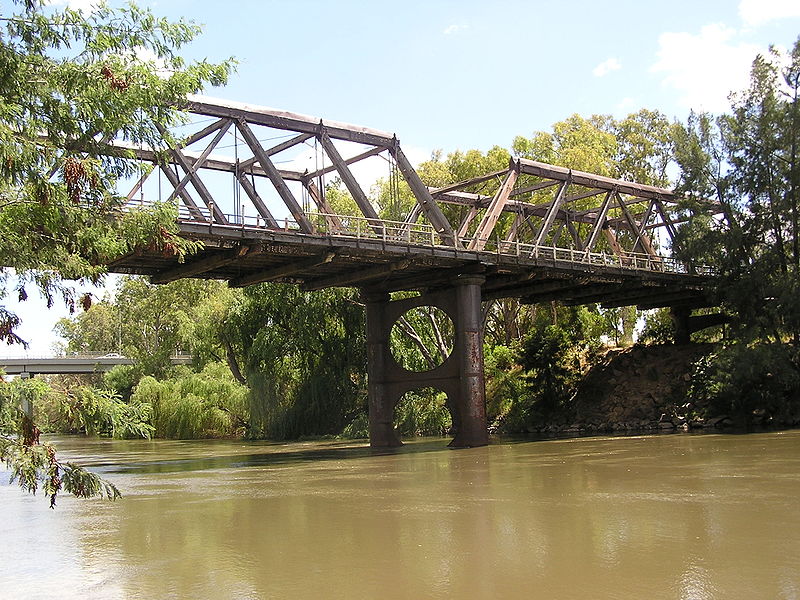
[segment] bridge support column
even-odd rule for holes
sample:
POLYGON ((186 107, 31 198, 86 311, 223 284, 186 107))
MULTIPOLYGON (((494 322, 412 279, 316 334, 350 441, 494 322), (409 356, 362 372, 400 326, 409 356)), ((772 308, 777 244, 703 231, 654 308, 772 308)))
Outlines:
POLYGON ((410 298, 390 302, 388 294, 364 290, 361 295, 366 304, 370 444, 373 448, 400 446, 401 442, 393 426, 394 410, 404 393, 429 386, 447 393, 447 405, 452 417, 454 436, 451 447, 469 447, 486 445, 488 441, 485 400, 481 296, 482 276, 469 276, 454 279, 451 288, 410 298), (452 352, 442 364, 431 370, 423 372, 412 372, 401 367, 392 355, 390 347, 390 334, 393 325, 405 312, 418 306, 434 306, 444 311, 453 322, 455 337, 452 352))
POLYGON ((389 303, 389 294, 362 292, 362 298, 365 302, 366 312, 366 327, 367 359, 370 445, 374 448, 379 447, 394 447, 403 445, 393 426, 393 415, 397 399, 392 398, 392 384, 387 376, 391 366, 386 361, 392 358, 389 343, 389 336, 386 331, 391 329, 392 323, 386 323, 386 310, 389 303))
POLYGON ((689 344, 691 340, 690 337, 691 333, 690 326, 690 319, 691 309, 683 307, 677 307, 673 306, 670 310, 670 315, 673 321, 674 333, 674 340, 675 344, 680 345, 689 344))

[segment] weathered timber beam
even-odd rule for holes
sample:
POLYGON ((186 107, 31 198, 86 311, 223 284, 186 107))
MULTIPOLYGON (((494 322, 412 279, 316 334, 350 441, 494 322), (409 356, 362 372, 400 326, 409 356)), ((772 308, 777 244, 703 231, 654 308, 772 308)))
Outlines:
POLYGON ((364 216, 377 234, 381 234, 383 230, 382 223, 379 216, 354 176, 342 158, 326 131, 323 129, 318 137, 323 148, 335 167, 345 185, 364 216))
MULTIPOLYGON (((185 189, 180 192, 181 198, 188 210, 192 218, 199 220, 206 221, 206 217, 185 189)), ((179 181, 177 174, 168 167, 170 166, 159 163, 159 167, 173 187, 178 185, 179 181)))
POLYGON ((451 225, 410 163, 397 142, 396 139, 390 150, 403 177, 409 186, 417 201, 420 205, 426 217, 445 245, 461 248, 461 244, 454 232, 451 225))
POLYGON ((238 120, 236 125, 244 139, 275 188, 281 198, 284 202, 303 233, 313 233, 313 227, 292 193, 270 159, 266 154, 250 128, 244 121, 238 120))
POLYGON ((294 261, 288 264, 261 271, 234 279, 229 281, 229 287, 238 288, 300 274, 319 266, 329 263, 334 260, 336 256, 335 251, 322 254, 305 259, 294 261))
POLYGON ((273 228, 279 228, 278 223, 265 203, 258 193, 253 183, 248 178, 245 172, 238 173, 238 180, 240 184, 256 209, 260 216, 264 219, 267 226, 273 228))
POLYGON ((180 148, 184 148, 193 144, 221 128, 222 127, 230 123, 229 119, 222 118, 218 120, 210 125, 180 141, 179 146, 180 148))
POLYGON ((619 242, 615 233, 610 227, 603 227, 602 232, 612 251, 614 255, 625 258, 626 253, 619 242))
POLYGON ((652 256, 655 251, 652 246, 651 241, 645 232, 646 232, 647 225, 653 212, 655 201, 651 200, 648 204, 647 208, 643 214, 637 219, 639 226, 634 243, 633 248, 634 253, 638 252, 640 246, 644 247, 647 252, 652 256), (647 249, 649 246, 649 252, 647 249))
POLYGON ((324 216, 329 233, 341 232, 345 229, 339 217, 335 215, 333 210, 323 195, 311 179, 307 179, 302 182, 309 195, 315 203, 324 216))
POLYGON ((413 227, 422 213, 421 204, 415 203, 404 220, 403 224, 398 233, 398 238, 402 239, 407 235, 409 235, 413 227))
POLYGON ((518 234, 520 227, 525 218, 519 213, 515 215, 510 228, 503 242, 500 247, 502 252, 507 252, 513 247, 512 242, 514 242, 518 234))
POLYGON ((679 306, 683 308, 697 308, 714 306, 715 302, 709 299, 707 295, 699 291, 695 291, 693 295, 687 292, 685 295, 680 295, 660 297, 651 301, 647 300, 643 300, 637 303, 637 308, 644 310, 679 306))
MULTIPOLYGON (((266 177, 266 173, 256 164, 257 160, 253 159, 237 162, 229 157, 209 156, 202 167, 205 170, 211 170, 234 173, 242 171, 246 171, 250 174, 261 177, 266 177)), ((153 163, 159 163, 164 161, 163 155, 151 149, 137 147, 125 142, 115 141, 104 147, 108 155, 132 155, 135 159, 153 163)), ((277 170, 283 179, 293 181, 301 181, 305 175, 299 172, 283 170, 277 170)), ((199 157, 200 153, 185 150, 181 150, 181 154, 189 161, 195 162, 199 157)))
POLYGON ((483 218, 479 224, 474 235, 467 248, 470 250, 483 250, 493 231, 501 213, 517 180, 519 174, 518 163, 512 163, 511 167, 508 171, 504 180, 486 211, 483 218))
POLYGON ((341 274, 323 278, 310 280, 301 285, 301 289, 305 291, 314 291, 331 287, 348 287, 357 284, 382 279, 397 271, 405 269, 412 264, 412 259, 404 259, 404 260, 366 268, 361 268, 341 274))
POLYGON ((485 265, 479 263, 450 268, 442 268, 420 274, 415 273, 396 275, 380 284, 371 284, 370 289, 388 292, 403 290, 430 290, 450 286, 454 278, 460 275, 470 275, 485 274, 487 269, 485 265))
POLYGON ((601 301, 602 308, 613 308, 643 304, 651 302, 670 302, 693 298, 698 294, 696 290, 675 288, 676 287, 668 287, 664 288, 653 288, 640 290, 636 292, 611 296, 601 301))
MULTIPOLYGON (((222 224, 228 224, 228 220, 218 207, 211 194, 197 174, 192 171, 192 165, 178 148, 170 147, 170 153, 176 163, 181 166, 190 179, 193 186, 211 212, 213 220, 222 224)), ((157 128, 166 141, 169 136, 167 130, 160 124, 156 123, 157 128)), ((180 180, 175 187, 180 188, 180 180)))
MULTIPOLYGON (((348 166, 365 159, 379 154, 387 150, 386 148, 380 147, 375 147, 347 159, 342 160, 343 164, 348 165, 348 166)), ((303 174, 304 177, 308 177, 315 178, 338 170, 334 165, 331 165, 315 171, 303 174)))
MULTIPOLYGON (((250 123, 288 131, 316 135, 320 122, 320 118, 269 108, 198 96, 190 95, 183 108, 189 112, 207 116, 232 118, 250 123)), ((323 121, 332 138, 371 145, 391 146, 395 139, 393 135, 364 127, 332 121, 323 121)))
POLYGON ((201 169, 213 149, 217 146, 229 129, 232 123, 228 120, 219 127, 216 135, 199 156, 191 165, 189 171, 185 174, 168 199, 170 200, 176 197, 180 192, 190 181, 194 182, 194 177, 198 169, 201 169))
POLYGON ((537 191, 558 185, 561 182, 555 181, 544 181, 538 183, 527 186, 521 187, 516 189, 511 192, 510 197, 514 197, 526 194, 532 192, 537 191))
POLYGON ((666 231, 670 238, 671 243, 674 248, 675 245, 675 241, 677 234, 675 223, 668 214, 662 203, 658 200, 655 201, 655 206, 665 226, 666 231))
MULTIPOLYGON (((621 195, 617 192, 615 195, 618 203, 623 212, 626 224, 635 238, 637 242, 640 241, 649 255, 656 258, 658 256, 653 247, 648 236, 647 237, 628 209, 621 195)), ((636 242, 631 251, 636 252, 636 242)))
POLYGON ((521 302, 527 304, 535 304, 543 302, 555 301, 559 301, 563 303, 587 304, 591 304, 596 302, 605 295, 619 291, 623 287, 624 283, 620 280, 618 281, 610 281, 606 283, 583 284, 573 285, 562 290, 556 290, 540 292, 534 290, 530 293, 523 294, 521 302))
POLYGON ((457 234, 460 239, 465 237, 472 222, 477 215, 479 209, 475 206, 471 206, 469 210, 463 219, 457 230, 457 234))
POLYGON ((520 159, 522 173, 534 175, 541 177, 563 181, 571 174, 571 180, 574 184, 592 188, 598 188, 604 190, 616 189, 622 193, 645 198, 657 198, 663 201, 675 202, 679 199, 674 193, 667 189, 616 179, 539 162, 526 159, 520 159))
POLYGON ((429 188, 430 193, 434 198, 440 194, 456 190, 493 179, 497 179, 501 176, 506 174, 508 170, 504 168, 504 170, 497 171, 484 175, 444 186, 437 188, 429 188))
POLYGON ((187 278, 207 272, 234 262, 240 259, 249 253, 250 248, 245 245, 204 258, 180 265, 176 267, 155 274, 150 277, 152 283, 157 284, 165 284, 183 278, 187 278))
POLYGON ((583 244, 579 234, 572 221, 568 217, 564 222, 568 231, 572 238, 574 246, 578 251, 583 251, 583 244))
MULTIPOLYGON (((316 136, 309 134, 301 134, 290 139, 264 150, 267 156, 272 156, 303 142, 316 136)), ((258 161, 255 156, 239 162, 239 169, 244 170, 248 169, 258 161)))
POLYGON ((545 215, 533 242, 535 246, 541 246, 555 219, 567 190, 571 182, 569 177, 562 182, 562 183, 545 215))
POLYGON ((577 281, 560 280, 554 281, 535 281, 531 280, 501 287, 495 287, 483 291, 482 298, 484 301, 493 300, 510 297, 531 297, 539 295, 556 293, 559 296, 567 290, 573 289, 582 285, 582 283, 577 281))
POLYGON ((613 191, 608 191, 598 213, 594 219, 592 231, 585 245, 585 251, 588 253, 592 252, 598 239, 600 233, 604 226, 613 193, 613 191))

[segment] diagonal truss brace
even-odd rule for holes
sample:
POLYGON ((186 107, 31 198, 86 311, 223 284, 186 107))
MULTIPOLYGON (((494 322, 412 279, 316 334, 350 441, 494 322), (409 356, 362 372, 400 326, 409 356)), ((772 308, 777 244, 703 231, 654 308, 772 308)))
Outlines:
POLYGON ((291 213, 303 233, 313 233, 313 227, 284 180, 247 124, 242 118, 236 121, 237 128, 262 168, 291 213))
POLYGON ((502 184, 493 198, 468 247, 469 250, 483 250, 507 202, 519 176, 519 162, 513 162, 502 184))

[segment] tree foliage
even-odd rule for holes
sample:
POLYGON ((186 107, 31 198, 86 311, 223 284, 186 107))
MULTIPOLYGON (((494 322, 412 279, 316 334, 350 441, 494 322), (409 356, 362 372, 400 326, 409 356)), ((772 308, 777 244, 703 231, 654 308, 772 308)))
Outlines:
POLYGON ((246 289, 241 299, 235 303, 226 319, 224 336, 235 356, 235 362, 250 388, 251 422, 255 431, 272 439, 282 439, 313 435, 337 434, 366 407, 366 370, 364 310, 353 289, 333 289, 314 292, 303 292, 293 286, 278 284, 260 284, 246 289))
MULTIPOLYGON (((21 279, 19 295, 24 300, 26 282, 38 283, 50 303, 61 293, 72 306, 75 300, 60 282, 65 279, 97 281, 109 260, 138 247, 157 248, 169 254, 182 254, 191 246, 174 234, 174 209, 168 206, 120 214, 122 199, 116 192, 116 181, 132 174, 136 166, 124 155, 110 155, 103 144, 109 139, 121 139, 136 144, 154 144, 160 136, 157 125, 169 126, 180 118, 177 108, 188 94, 200 91, 206 84, 223 84, 234 63, 185 62, 177 52, 199 32, 198 27, 185 21, 172 23, 132 4, 116 11, 104 6, 88 14, 77 11, 47 9, 38 0, 27 0, 15 15, 3 11, 0 32, 0 257, 2 267, 13 267, 21 279)), ((21 342, 14 332, 17 320, 3 308, 0 341, 21 342)))
MULTIPOLYGON (((33 282, 42 290, 50 306, 60 294, 72 310, 77 299, 62 279, 98 281, 110 259, 141 247, 181 256, 193 246, 175 235, 174 208, 162 204, 150 210, 120 213, 122 198, 116 193, 117 180, 133 174, 133 164, 124 154, 110 155, 105 147, 107 140, 120 139, 136 144, 149 144, 160 136, 157 125, 169 126, 179 119, 178 107, 188 94, 200 91, 207 84, 222 84, 234 63, 185 62, 177 52, 199 32, 198 27, 184 21, 172 23, 134 5, 118 10, 102 6, 88 14, 71 10, 55 11, 38 0, 7 4, 0 10, 0 266, 0 300, 7 294, 8 268, 13 268, 19 281, 17 293, 20 300, 27 298, 26 283, 33 282)), ((54 447, 39 443, 39 430, 19 406, 5 383, 0 392, 0 456, 23 488, 34 493, 42 485, 53 506, 61 489, 79 496, 119 496, 115 487, 90 473, 57 459, 54 447)), ((20 319, 0 305, 0 342, 25 343, 15 332, 20 319)), ((93 398, 117 407, 111 395, 93 398)))

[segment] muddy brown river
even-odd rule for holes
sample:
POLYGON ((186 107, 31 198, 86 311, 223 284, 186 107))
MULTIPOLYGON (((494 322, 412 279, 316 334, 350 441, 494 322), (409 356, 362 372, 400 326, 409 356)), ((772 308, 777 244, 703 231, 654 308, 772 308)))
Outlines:
POLYGON ((280 444, 244 442, 111 441, 69 437, 55 439, 63 454, 100 472, 120 487, 125 498, 115 502, 62 498, 53 512, 44 498, 24 496, 0 471, 0 598, 119 599, 135 598, 250 599, 452 599, 800 599, 800 431, 739 435, 666 435, 531 441, 497 441, 484 449, 448 450, 444 438, 414 441, 395 453, 373 453, 361 443, 327 442, 280 444))

